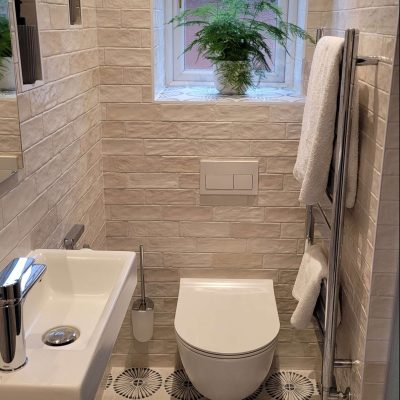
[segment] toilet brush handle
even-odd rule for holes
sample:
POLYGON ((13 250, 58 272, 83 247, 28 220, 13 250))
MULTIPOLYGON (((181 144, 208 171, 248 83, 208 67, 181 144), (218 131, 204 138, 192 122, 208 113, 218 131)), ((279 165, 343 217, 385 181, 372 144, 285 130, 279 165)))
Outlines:
POLYGON ((144 246, 142 245, 139 246, 140 258, 140 265, 141 285, 141 302, 144 306, 146 303, 145 290, 145 286, 144 267, 144 246))

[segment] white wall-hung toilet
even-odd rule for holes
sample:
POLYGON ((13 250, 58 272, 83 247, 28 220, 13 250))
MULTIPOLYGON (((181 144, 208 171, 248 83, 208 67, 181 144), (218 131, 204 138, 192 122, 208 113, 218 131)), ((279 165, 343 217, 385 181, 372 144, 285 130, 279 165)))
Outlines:
POLYGON ((280 326, 272 280, 262 279, 189 279, 181 278, 175 321, 175 328, 180 356, 184 367, 190 379, 199 392, 211 400, 241 400, 255 392, 267 375, 271 366, 280 326))

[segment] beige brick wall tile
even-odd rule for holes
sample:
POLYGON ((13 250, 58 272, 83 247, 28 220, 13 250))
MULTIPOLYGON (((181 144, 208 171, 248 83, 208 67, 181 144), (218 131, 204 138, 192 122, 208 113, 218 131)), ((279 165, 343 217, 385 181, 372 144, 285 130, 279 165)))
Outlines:
POLYGON ((201 155, 211 157, 248 157, 251 155, 250 148, 250 144, 246 141, 234 141, 232 140, 228 141, 224 140, 220 141, 210 140, 199 141, 198 145, 201 147, 197 150, 201 155))
POLYGON ((126 27, 143 28, 148 28, 151 23, 151 15, 150 10, 125 10, 122 14, 122 26, 126 27))
POLYGON ((123 68, 121 67, 112 67, 102 66, 104 67, 100 67, 100 84, 110 84, 108 85, 122 84, 123 82, 123 68))
POLYGON ((303 117, 304 103, 280 103, 278 104, 272 104, 270 107, 270 122, 301 122, 303 117))
POLYGON ((135 220, 161 220, 161 207, 157 206, 127 205, 106 205, 106 212, 107 220, 120 220, 124 221, 135 220))
POLYGON ((267 173, 273 174, 276 173, 285 173, 289 174, 293 172, 293 168, 295 163, 295 157, 269 157, 267 160, 267 173))
POLYGON ((251 156, 276 157, 282 157, 291 156, 295 157, 297 155, 298 141, 256 141, 252 142, 251 147, 251 156))
POLYGON ((94 68, 98 67, 99 62, 98 59, 98 53, 96 49, 87 50, 75 53, 70 56, 70 70, 71 74, 72 74, 88 70, 94 68))
POLYGON ((246 240, 241 239, 225 238, 197 238, 197 247, 198 251, 203 252, 228 253, 243 253, 246 248, 246 240))
POLYGON ((196 141, 192 140, 176 139, 178 140, 169 140, 147 139, 144 141, 145 151, 145 155, 172 155, 187 156, 196 155, 198 152, 198 145, 196 141))
POLYGON ((133 122, 126 122, 126 136, 130 137, 147 138, 164 138, 162 139, 171 138, 178 138, 178 128, 175 123, 159 122, 160 121, 148 122, 135 121, 133 122))
POLYGON ((196 192, 192 190, 186 190, 182 189, 176 190, 163 190, 153 189, 151 190, 146 190, 145 195, 145 200, 146 204, 157 204, 172 205, 176 204, 178 205, 189 204, 187 205, 195 204, 198 196, 196 192))
POLYGON ((97 26, 100 27, 110 27, 112 28, 121 26, 122 21, 121 16, 121 11, 117 9, 97 9, 97 26))
POLYGON ((42 116, 40 115, 21 124, 20 127, 22 145, 22 149, 25 150, 29 148, 33 145, 38 142, 42 139, 44 135, 43 126, 42 116))
POLYGON ((145 244, 150 251, 172 252, 178 249, 182 252, 193 252, 197 251, 196 239, 192 238, 168 237, 167 238, 161 237, 149 237, 145 242, 145 244))
POLYGON ((118 155, 119 154, 123 155, 124 154, 129 154, 138 155, 143 154, 143 141, 138 139, 103 139, 102 144, 102 150, 104 154, 118 155))
POLYGON ((281 228, 279 223, 275 224, 268 224, 246 223, 231 223, 231 233, 232 237, 239 238, 254 238, 258 237, 261 238, 263 237, 280 238, 281 228))
POLYGON ((103 3, 104 7, 108 8, 125 9, 150 9, 150 0, 103 0, 103 3))
POLYGON ((124 66, 128 67, 133 66, 143 67, 151 65, 151 53, 149 49, 143 49, 137 48, 131 49, 105 48, 105 64, 112 66, 114 65, 119 66, 124 66))
POLYGON ((1 200, 3 221, 4 225, 6 225, 13 220, 13 218, 26 208, 37 196, 37 192, 35 186, 35 182, 33 178, 31 178, 24 181, 14 189, 6 194, 1 200))
POLYGON ((260 140, 281 139, 285 138, 285 124, 266 123, 253 123, 237 123, 233 124, 232 131, 233 137, 237 139, 256 139, 260 140))
POLYGON ((178 177, 176 174, 158 173, 139 173, 137 174, 129 174, 128 179, 127 188, 149 188, 153 189, 158 188, 178 188, 178 177))
POLYGON ((227 121, 260 122, 269 122, 270 110, 269 106, 247 105, 240 104, 242 105, 226 106, 222 106, 215 107, 215 119, 218 121, 227 121))
POLYGON ((213 266, 217 268, 226 268, 230 271, 231 268, 243 269, 256 268, 262 268, 262 255, 254 254, 233 254, 217 253, 213 255, 213 266))
POLYGON ((217 221, 230 221, 235 222, 239 221, 244 222, 264 222, 264 209, 260 207, 219 207, 214 209, 214 219, 217 221))
POLYGON ((19 230, 18 223, 17 219, 14 219, 11 223, 5 226, 0 232, 0 239, 1 243, 0 252, 0 257, 5 263, 12 260, 6 258, 9 253, 15 248, 15 244, 19 242, 20 236, 19 230))
POLYGON ((269 191, 267 192, 260 192, 258 199, 258 205, 262 206, 271 207, 293 207, 300 206, 298 199, 299 197, 299 192, 273 191, 269 191))
POLYGON ((16 101, 12 101, 1 99, 0 102, 0 114, 2 118, 17 118, 18 116, 18 109, 16 101))
POLYGON ((146 84, 150 84, 152 83, 152 79, 151 68, 147 67, 129 67, 123 69, 123 82, 126 84, 141 85, 146 84))
POLYGON ((178 222, 162 221, 136 221, 129 223, 129 228, 128 235, 132 237, 155 236, 178 237, 180 230, 178 222))
POLYGON ((11 135, 18 136, 19 127, 18 120, 15 118, 1 118, 1 127, 0 136, 3 140, 4 135, 11 135))
POLYGON ((208 268, 213 266, 213 258, 211 254, 203 253, 164 253, 164 262, 166 267, 183 268, 208 268))
POLYGON ((69 25, 69 10, 68 6, 60 5, 49 6, 50 20, 52 29, 67 29, 69 25))
POLYGON ((162 219, 165 220, 190 221, 211 221, 213 217, 213 211, 212 207, 207 207, 185 206, 168 206, 162 208, 162 219))
POLYGON ((273 239, 256 238, 252 239, 249 239, 248 244, 248 251, 251 253, 256 253, 279 254, 283 254, 287 253, 294 254, 297 252, 297 240, 291 239, 273 239))
POLYGON ((283 176, 279 174, 269 174, 263 175, 259 174, 259 190, 279 190, 283 189, 283 176))
POLYGON ((106 104, 106 112, 107 120, 114 121, 146 121, 159 120, 160 112, 158 105, 136 104, 106 104))
POLYGON ((103 29, 99 28, 97 32, 98 32, 98 42, 99 46, 106 47, 141 47, 141 34, 140 30, 124 29, 107 28, 103 29))
POLYGON ((124 204, 128 205, 143 204, 145 197, 144 190, 126 189, 105 189, 104 194, 105 204, 120 204, 124 205, 124 204))
POLYGON ((29 175, 31 174, 42 166, 48 161, 52 158, 53 154, 52 145, 52 141, 50 137, 49 137, 32 147, 24 153, 24 161, 26 173, 29 175))
POLYGON ((160 115, 162 121, 191 121, 195 122, 198 121, 203 122, 204 120, 209 121, 213 121, 215 118, 215 109, 210 105, 198 105, 194 107, 190 105, 183 104, 175 105, 163 104, 161 108, 161 117, 160 115))
POLYGON ((129 229, 129 225, 127 221, 107 221, 106 224, 106 231, 107 237, 121 237, 119 236, 127 237, 128 235, 129 229))
POLYGON ((219 237, 230 237, 230 227, 229 223, 209 222, 180 222, 180 235, 186 237, 204 237, 208 238, 219 237))
POLYGON ((43 196, 39 197, 25 209, 22 213, 18 215, 19 230, 21 237, 25 236, 48 212, 48 202, 47 198, 43 195, 43 196))

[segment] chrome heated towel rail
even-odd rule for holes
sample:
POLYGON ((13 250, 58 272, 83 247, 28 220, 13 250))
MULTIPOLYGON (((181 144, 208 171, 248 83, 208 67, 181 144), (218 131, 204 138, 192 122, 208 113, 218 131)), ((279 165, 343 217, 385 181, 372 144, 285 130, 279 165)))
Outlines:
MULTIPOLYGON (((331 166, 331 171, 326 193, 331 202, 332 210, 331 219, 326 215, 321 204, 307 205, 306 210, 306 246, 312 244, 314 239, 314 211, 316 207, 322 215, 324 221, 330 230, 330 238, 328 264, 328 279, 321 284, 321 295, 317 303, 315 314, 324 335, 322 373, 322 400, 345 399, 351 399, 350 387, 343 393, 338 392, 335 381, 334 368, 350 368, 358 361, 335 359, 335 351, 340 279, 339 271, 341 262, 341 249, 345 208, 348 156, 351 128, 352 108, 356 66, 375 65, 380 61, 378 57, 361 57, 357 55, 358 50, 359 34, 358 30, 348 29, 345 33, 345 38, 341 70, 340 93, 338 101, 338 111, 336 121, 335 144, 337 151, 336 161, 331 166)), ((324 35, 324 29, 318 28, 316 37, 317 41, 324 35)))

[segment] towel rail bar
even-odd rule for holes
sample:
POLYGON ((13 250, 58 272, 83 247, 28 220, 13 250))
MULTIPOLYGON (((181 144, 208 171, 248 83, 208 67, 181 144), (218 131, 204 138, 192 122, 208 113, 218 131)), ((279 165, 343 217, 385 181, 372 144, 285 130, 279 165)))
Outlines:
MULTIPOLYGON (((359 36, 358 30, 348 29, 345 33, 345 38, 341 74, 339 102, 336 127, 336 134, 337 158, 331 172, 330 180, 334 179, 327 185, 327 194, 332 203, 332 218, 328 218, 320 204, 316 205, 323 217, 324 221, 331 231, 328 262, 328 278, 321 286, 322 290, 314 313, 324 335, 322 375, 322 400, 331 400, 339 398, 350 399, 351 393, 349 388, 343 393, 339 393, 336 386, 334 374, 334 369, 340 367, 352 367, 357 361, 335 359, 336 336, 339 293, 340 283, 339 271, 341 260, 341 249, 345 208, 345 192, 347 176, 349 137, 351 129, 351 108, 355 78, 355 72, 356 66, 375 65, 380 61, 386 61, 379 57, 367 57, 357 56, 359 36)), ((314 229, 315 221, 312 204, 306 206, 306 246, 312 245, 314 238, 314 229)), ((317 42, 324 34, 324 29, 318 27, 316 36, 317 42)))
POLYGON ((321 203, 317 203, 317 205, 321 215, 322 215, 324 221, 329 229, 331 230, 331 224, 329 219, 325 212, 320 204, 321 203))

